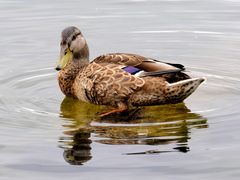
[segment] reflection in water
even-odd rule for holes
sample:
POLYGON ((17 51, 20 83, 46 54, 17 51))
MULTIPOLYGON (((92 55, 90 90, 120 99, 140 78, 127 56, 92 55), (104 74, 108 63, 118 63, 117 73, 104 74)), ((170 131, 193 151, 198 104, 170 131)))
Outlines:
POLYGON ((65 134, 61 139, 61 146, 64 150, 64 159, 71 164, 78 165, 82 164, 91 159, 91 135, 98 138, 94 141, 104 144, 110 144, 115 145, 130 144, 155 145, 174 144, 174 148, 167 151, 150 150, 144 152, 124 153, 128 155, 141 154, 146 154, 176 152, 187 152, 190 150, 188 146, 188 141, 190 138, 190 128, 208 128, 207 119, 198 114, 192 112, 186 107, 184 103, 158 106, 146 107, 139 109, 132 110, 123 114, 117 114, 102 118, 98 118, 96 114, 102 111, 104 107, 84 103, 74 99, 69 98, 65 98, 61 105, 61 116, 64 120, 65 134))
POLYGON ((84 130, 79 130, 79 132, 76 132, 72 134, 73 139, 67 141, 67 138, 65 137, 62 139, 66 146, 62 146, 63 149, 64 147, 64 155, 63 153, 64 158, 69 164, 74 165, 81 165, 86 162, 92 158, 91 153, 91 148, 90 144, 93 142, 89 139, 90 137, 90 133, 88 132, 84 132, 84 130))

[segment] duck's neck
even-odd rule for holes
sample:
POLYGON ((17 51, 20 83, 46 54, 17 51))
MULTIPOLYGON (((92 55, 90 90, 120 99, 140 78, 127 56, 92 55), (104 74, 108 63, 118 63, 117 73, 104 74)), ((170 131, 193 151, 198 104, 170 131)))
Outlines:
POLYGON ((87 46, 85 50, 78 53, 73 54, 73 56, 72 58, 66 66, 59 72, 58 79, 59 85, 61 90, 66 96, 70 96, 76 98, 73 87, 73 82, 74 84, 75 79, 82 69, 84 69, 89 63, 89 56, 88 49, 87 46))

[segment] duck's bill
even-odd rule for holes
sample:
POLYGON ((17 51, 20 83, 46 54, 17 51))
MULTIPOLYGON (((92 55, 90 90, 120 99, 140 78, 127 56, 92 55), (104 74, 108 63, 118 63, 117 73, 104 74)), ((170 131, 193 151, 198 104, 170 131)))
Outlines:
POLYGON ((69 49, 68 47, 63 54, 65 54, 61 56, 57 62, 57 64, 55 68, 57 71, 61 70, 62 69, 66 66, 68 62, 71 58, 71 51, 69 49))

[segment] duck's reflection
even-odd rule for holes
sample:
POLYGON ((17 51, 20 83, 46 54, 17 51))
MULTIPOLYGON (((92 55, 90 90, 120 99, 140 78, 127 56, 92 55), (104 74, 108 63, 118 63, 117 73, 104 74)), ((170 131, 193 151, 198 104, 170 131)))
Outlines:
POLYGON ((124 153, 129 155, 158 153, 179 152, 189 152, 188 141, 190 138, 190 128, 208 128, 207 119, 198 114, 192 112, 186 107, 184 103, 170 105, 147 107, 140 109, 135 109, 131 111, 120 114, 110 116, 100 119, 97 118, 96 114, 102 111, 104 107, 88 104, 69 98, 65 98, 61 105, 61 116, 64 120, 65 134, 61 139, 61 145, 64 149, 64 158, 69 164, 79 165, 83 164, 92 158, 91 153, 91 135, 99 138, 93 142, 98 142, 104 144, 120 145, 123 144, 139 144, 155 146, 155 150, 157 145, 172 144, 175 146, 168 151, 151 150, 142 152, 124 153))
POLYGON ((84 132, 84 130, 82 131, 76 132, 73 134, 72 142, 63 141, 66 145, 61 147, 64 147, 64 151, 63 155, 64 159, 70 164, 73 165, 81 165, 88 161, 92 158, 91 153, 91 148, 90 144, 93 142, 90 139, 90 133, 88 132, 84 132))

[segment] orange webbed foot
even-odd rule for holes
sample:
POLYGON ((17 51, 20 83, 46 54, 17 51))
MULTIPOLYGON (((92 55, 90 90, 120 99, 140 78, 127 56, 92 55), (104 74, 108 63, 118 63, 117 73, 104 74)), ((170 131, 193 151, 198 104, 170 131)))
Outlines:
POLYGON ((122 103, 118 103, 118 107, 109 111, 101 113, 101 114, 98 116, 103 117, 117 113, 120 113, 126 111, 128 108, 126 104, 122 103))

